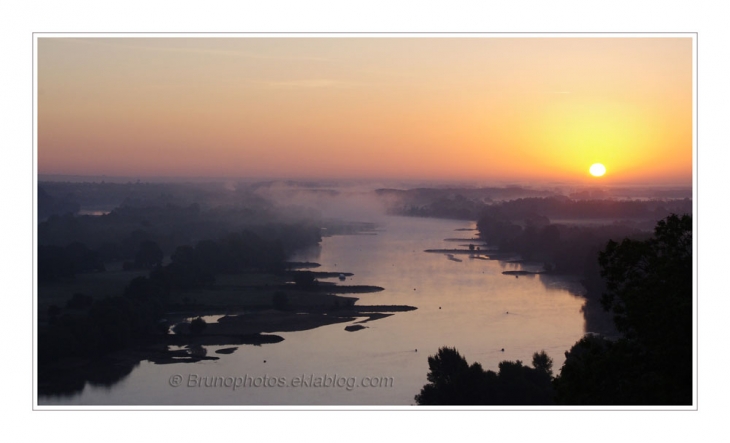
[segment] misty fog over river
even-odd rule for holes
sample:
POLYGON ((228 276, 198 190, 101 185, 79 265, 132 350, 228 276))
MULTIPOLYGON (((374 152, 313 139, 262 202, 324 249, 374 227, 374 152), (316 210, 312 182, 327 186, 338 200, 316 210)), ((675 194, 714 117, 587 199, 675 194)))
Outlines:
POLYGON ((494 260, 473 259, 466 255, 457 255, 461 261, 450 260, 446 254, 423 252, 427 249, 465 248, 466 242, 444 241, 448 238, 470 238, 476 235, 474 222, 408 217, 387 216, 378 219, 378 231, 373 235, 341 235, 323 238, 320 247, 300 252, 291 260, 316 262, 322 265, 317 271, 353 272, 343 285, 380 285, 385 291, 357 295, 359 305, 409 305, 419 308, 362 324, 365 328, 351 333, 344 327, 355 323, 340 323, 304 331, 275 333, 285 338, 283 342, 259 346, 243 345, 230 355, 215 354, 216 346, 207 347, 208 355, 220 356, 220 360, 162 365, 144 361, 120 382, 110 387, 98 387, 88 384, 80 394, 70 397, 40 397, 39 404, 48 405, 412 405, 415 396, 427 381, 428 365, 427 358, 443 346, 456 347, 469 362, 479 361, 485 369, 496 370, 501 360, 520 360, 529 365, 534 352, 545 350, 554 360, 554 372, 559 371, 566 351, 584 335, 584 318, 580 311, 584 301, 579 295, 581 286, 545 275, 503 276, 502 271, 521 269, 521 265, 494 260), (277 380, 274 386, 227 386, 205 386, 206 377, 277 380), (311 380, 321 377, 328 386, 317 387, 311 380), (386 380, 379 386, 364 386, 373 380, 386 380))

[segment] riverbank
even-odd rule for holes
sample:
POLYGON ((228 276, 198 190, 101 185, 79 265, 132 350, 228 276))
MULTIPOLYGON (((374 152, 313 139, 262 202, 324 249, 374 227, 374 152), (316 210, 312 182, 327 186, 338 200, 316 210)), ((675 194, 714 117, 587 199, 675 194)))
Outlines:
MULTIPOLYGON (((143 361, 159 364, 193 363, 204 360, 217 360, 223 355, 234 353, 242 345, 262 346, 281 342, 285 339, 275 333, 304 331, 339 323, 363 323, 382 319, 400 312, 415 310, 415 306, 397 305, 356 305, 358 298, 338 294, 361 294, 383 291, 382 287, 366 285, 341 285, 316 279, 352 277, 353 273, 296 271, 291 270, 278 273, 253 272, 218 276, 215 283, 207 287, 170 293, 166 305, 167 309, 158 326, 169 333, 156 332, 144 335, 124 349, 113 352, 103 352, 96 357, 80 358, 62 354, 56 361, 45 363, 39 370, 39 395, 71 395, 79 392, 89 382, 111 386, 125 377, 143 361), (317 278, 308 284, 293 283, 299 273, 308 273, 317 278), (203 317, 209 319, 201 330, 192 330, 190 320, 203 317), (224 352, 208 355, 209 346, 226 347, 224 352)), ((298 263, 292 267, 307 269, 319 267, 317 263, 298 263)), ((81 318, 85 310, 73 311, 74 316, 81 318)), ((67 285, 63 291, 74 290, 72 285, 67 285)))

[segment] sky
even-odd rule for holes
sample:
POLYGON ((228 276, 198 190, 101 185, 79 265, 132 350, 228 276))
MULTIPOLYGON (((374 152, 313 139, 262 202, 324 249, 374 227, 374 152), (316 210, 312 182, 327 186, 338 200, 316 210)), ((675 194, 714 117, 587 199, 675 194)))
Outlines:
POLYGON ((441 180, 489 182, 619 184, 692 184, 693 124, 693 40, 689 37, 504 37, 474 36, 374 37, 236 37, 232 38, 40 37, 37 41, 37 173, 100 176, 270 178, 318 179, 325 178, 441 180), (601 178, 590 176, 589 166, 604 163, 607 173, 601 178))

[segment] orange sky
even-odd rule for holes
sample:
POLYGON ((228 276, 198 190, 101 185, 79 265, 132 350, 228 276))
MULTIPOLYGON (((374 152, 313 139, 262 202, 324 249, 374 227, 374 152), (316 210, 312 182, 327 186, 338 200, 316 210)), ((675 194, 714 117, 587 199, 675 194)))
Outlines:
POLYGON ((130 176, 296 178, 393 178, 450 180, 565 181, 593 183, 631 183, 692 184, 692 38, 561 38, 447 37, 397 38, 49 38, 38 38, 38 173, 47 174, 130 176), (591 178, 587 168, 599 161, 609 170, 603 178, 591 178))

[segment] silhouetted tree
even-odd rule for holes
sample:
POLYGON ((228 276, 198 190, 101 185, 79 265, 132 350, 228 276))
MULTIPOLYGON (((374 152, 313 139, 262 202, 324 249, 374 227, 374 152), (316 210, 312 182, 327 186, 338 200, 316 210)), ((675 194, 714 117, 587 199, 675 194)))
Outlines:
POLYGON ((504 361, 499 363, 499 373, 484 370, 479 363, 468 364, 455 348, 444 347, 439 349, 438 354, 428 358, 430 371, 427 378, 430 383, 424 386, 415 399, 418 404, 423 405, 540 405, 553 404, 554 394, 551 375, 552 361, 544 352, 534 354, 533 361, 534 369, 523 365, 521 361, 504 361))
POLYGON ((657 224, 654 237, 646 241, 623 240, 620 244, 610 240, 604 252, 599 253, 599 262, 602 269, 601 274, 606 280, 607 290, 602 300, 605 308, 613 313, 617 328, 626 338, 639 340, 646 347, 687 345, 691 343, 692 331, 692 218, 688 215, 681 216, 673 215, 657 224))
POLYGON ((551 378, 552 374, 553 361, 543 350, 539 353, 534 353, 532 362, 533 366, 537 371, 545 374, 551 378))
POLYGON ((427 377, 429 383, 423 387, 421 391, 415 398, 416 402, 421 405, 460 405, 479 404, 478 386, 482 384, 482 380, 485 376, 483 369, 476 363, 470 368, 465 358, 454 348, 442 347, 435 356, 428 356, 429 370, 427 377))
POLYGON ((202 317, 197 317, 190 322, 190 326, 189 329, 191 334, 193 334, 197 335, 201 334, 206 327, 207 327, 207 323, 205 321, 202 317))
POLYGON ((655 405, 692 404, 692 216, 672 215, 657 224, 653 238, 643 241, 626 239, 619 243, 611 241, 599 255, 602 276, 606 279, 607 290, 602 300, 605 308, 613 313, 617 329, 624 335, 620 339, 612 341, 597 337, 587 337, 578 342, 566 355, 566 361, 555 384, 560 402, 566 404, 608 404, 617 405, 632 404, 655 405))
POLYGON ((644 394, 651 383, 651 374, 646 374, 640 364, 641 354, 632 343, 625 340, 614 341, 595 335, 587 335, 576 343, 570 350, 565 353, 566 359, 560 373, 554 380, 557 403, 567 405, 625 405, 648 404, 644 394))

